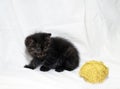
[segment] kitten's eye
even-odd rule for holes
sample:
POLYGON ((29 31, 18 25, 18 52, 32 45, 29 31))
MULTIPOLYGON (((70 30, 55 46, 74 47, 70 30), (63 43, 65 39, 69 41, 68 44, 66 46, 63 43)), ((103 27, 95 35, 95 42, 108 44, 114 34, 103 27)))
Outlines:
POLYGON ((34 47, 35 43, 34 45, 34 42, 30 44, 29 47, 34 47))

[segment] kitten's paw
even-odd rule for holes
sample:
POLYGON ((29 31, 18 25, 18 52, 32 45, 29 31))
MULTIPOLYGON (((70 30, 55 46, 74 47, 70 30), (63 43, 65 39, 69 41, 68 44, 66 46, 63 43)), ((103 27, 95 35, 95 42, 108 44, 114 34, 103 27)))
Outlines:
POLYGON ((70 71, 74 70, 74 68, 65 68, 65 70, 70 71))
POLYGON ((25 65, 24 68, 35 69, 33 66, 25 65))
POLYGON ((64 70, 64 68, 62 67, 59 67, 55 68, 55 71, 58 72, 63 72, 64 70))
POLYGON ((40 70, 46 72, 44 71, 49 71, 50 69, 50 68, 43 66, 41 66, 40 70))

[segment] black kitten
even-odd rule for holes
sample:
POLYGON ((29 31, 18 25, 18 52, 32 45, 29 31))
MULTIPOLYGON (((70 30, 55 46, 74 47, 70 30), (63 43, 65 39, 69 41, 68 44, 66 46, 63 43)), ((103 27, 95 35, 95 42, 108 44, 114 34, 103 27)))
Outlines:
POLYGON ((71 71, 75 69, 77 66, 78 68, 79 62, 79 58, 77 49, 68 41, 62 38, 56 37, 51 37, 51 34, 49 33, 36 33, 32 35, 31 35, 26 38, 25 43, 27 50, 29 53, 33 58, 33 59, 30 63, 29 65, 25 65, 25 68, 35 69, 37 66, 42 65, 40 69, 42 71, 49 71, 51 69, 55 69, 55 71, 60 72, 64 71, 65 70, 71 71))

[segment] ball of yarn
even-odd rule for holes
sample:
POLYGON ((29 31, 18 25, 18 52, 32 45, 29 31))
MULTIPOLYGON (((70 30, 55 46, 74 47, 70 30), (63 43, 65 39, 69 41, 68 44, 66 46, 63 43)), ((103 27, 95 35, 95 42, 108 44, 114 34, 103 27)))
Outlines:
POLYGON ((104 62, 100 62, 93 60, 91 61, 90 61, 84 64, 81 68, 79 72, 80 76, 82 77, 87 81, 91 83, 98 83, 103 82, 108 75, 109 71, 107 67, 102 63, 104 62))

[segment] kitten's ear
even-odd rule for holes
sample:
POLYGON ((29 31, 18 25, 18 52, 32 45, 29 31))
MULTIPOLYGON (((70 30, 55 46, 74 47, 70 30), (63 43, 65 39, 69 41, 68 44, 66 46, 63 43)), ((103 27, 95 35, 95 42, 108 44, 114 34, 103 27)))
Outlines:
POLYGON ((25 44, 26 46, 30 46, 34 41, 32 37, 30 36, 28 36, 25 40, 25 44))
POLYGON ((50 37, 51 35, 51 33, 47 33, 47 36, 50 37))

